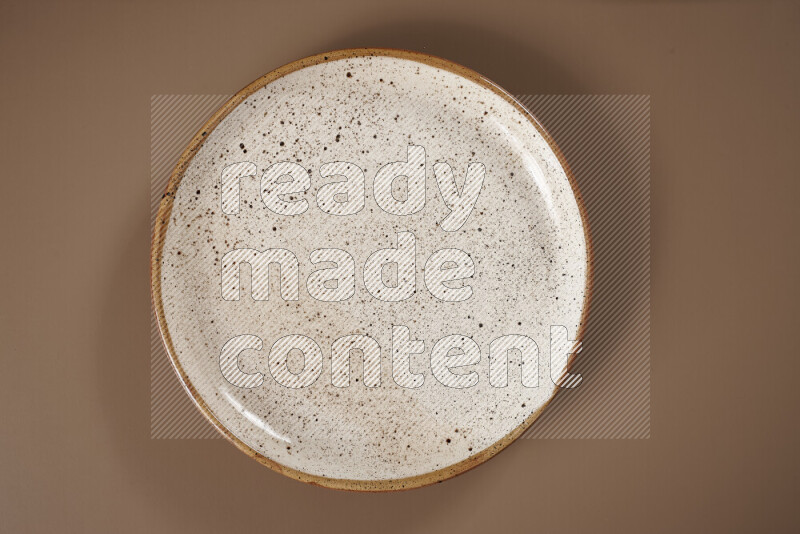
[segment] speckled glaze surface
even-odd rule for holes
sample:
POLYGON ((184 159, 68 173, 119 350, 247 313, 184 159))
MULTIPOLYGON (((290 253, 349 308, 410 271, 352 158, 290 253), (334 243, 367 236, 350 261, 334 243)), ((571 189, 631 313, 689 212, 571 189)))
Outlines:
MULTIPOLYGON (((199 132, 177 166, 163 200, 156 224, 151 262, 154 303, 167 349, 185 386, 210 421, 238 447, 265 465, 300 480, 343 490, 402 490, 441 481, 483 462, 510 443, 533 422, 558 389, 552 379, 566 373, 567 359, 550 359, 551 326, 564 325, 571 339, 579 338, 587 309, 590 274, 589 244, 581 207, 562 158, 543 130, 507 94, 472 71, 432 56, 396 50, 363 49, 332 52, 295 62, 261 78, 236 95, 199 132), (397 248, 404 235, 413 237, 413 293, 395 300, 374 295, 364 267, 377 250, 397 248), (441 299, 425 276, 429 259, 440 249, 463 250, 474 267, 457 281, 443 284, 448 288, 469 287, 469 298, 441 299), (491 342, 509 335, 527 336, 538 345, 538 378, 521 365, 522 352, 510 351, 507 386, 490 377, 491 342), (231 250, 289 250, 298 260, 298 272, 283 268, 256 282, 256 270, 243 262, 240 278, 230 278, 231 250), (479 193, 466 220, 444 223, 451 211, 438 181, 445 171, 436 162, 450 164, 458 192, 465 193, 468 168, 483 172, 479 193), (459 388, 446 380, 430 356, 437 341, 457 334, 479 348, 477 357, 458 360, 466 366, 451 369, 459 388), (402 180, 390 186, 392 199, 380 201, 375 178, 388 163, 413 161, 423 166, 424 194, 420 200, 402 180), (341 277, 334 301, 322 301, 313 274, 333 266, 331 257, 313 251, 339 248, 352 258, 354 278, 341 277), (369 336, 379 345, 379 365, 357 351, 352 355, 349 374, 331 364, 335 340, 354 334, 369 336), (416 378, 415 388, 394 373, 393 362, 404 332, 425 346, 405 363, 416 378), (251 380, 238 383, 227 373, 223 347, 238 336, 237 375, 251 380), (344 195, 325 195, 324 185, 343 180, 353 165, 350 183, 363 184, 344 195), (296 349, 279 361, 286 335, 313 341, 302 354, 296 349), (405 215, 385 211, 386 202, 424 207, 405 215), (270 197, 286 180, 302 190, 270 197), (225 176, 238 171, 238 203, 225 176), (297 175, 279 178, 281 172, 302 168, 308 178, 297 175)), ((381 271, 385 287, 404 285, 402 261, 396 273, 381 271)))

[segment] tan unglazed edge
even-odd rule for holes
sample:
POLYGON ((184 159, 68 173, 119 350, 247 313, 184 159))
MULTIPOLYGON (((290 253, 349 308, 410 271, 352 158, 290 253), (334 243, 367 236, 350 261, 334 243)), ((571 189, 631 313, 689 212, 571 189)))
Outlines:
MULTIPOLYGON (((562 153, 548 133, 531 113, 510 94, 493 82, 469 68, 429 54, 398 49, 376 48, 354 48, 333 51, 312 56, 292 62, 264 75, 244 88, 229 100, 207 121, 182 154, 172 173, 157 214, 151 248, 151 287, 153 304, 164 345, 180 381, 202 413, 224 437, 249 456, 271 469, 296 480, 324 487, 342 490, 376 492, 406 490, 441 482, 467 471, 490 459, 514 441, 536 420, 558 392, 558 387, 547 403, 512 431, 487 448, 457 463, 438 470, 406 478, 379 480, 357 480, 322 477, 287 467, 258 453, 231 433, 214 415, 192 384, 176 356, 169 329, 165 319, 161 291, 161 256, 175 196, 185 171, 207 137, 228 114, 253 93, 285 75, 307 67, 327 62, 359 57, 380 56, 398 58, 418 62, 456 74, 491 90, 506 100, 526 116, 547 142, 556 155, 568 178, 580 211, 587 249, 587 270, 584 306, 576 342, 576 347, 583 337, 588 316, 593 279, 592 269, 593 255, 585 208, 571 171, 562 153)), ((574 360, 574 353, 567 363, 566 375, 574 360)))

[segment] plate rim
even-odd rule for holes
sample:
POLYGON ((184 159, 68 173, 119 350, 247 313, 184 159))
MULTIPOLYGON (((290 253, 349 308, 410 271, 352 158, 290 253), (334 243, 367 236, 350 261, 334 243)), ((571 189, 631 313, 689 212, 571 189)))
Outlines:
MULTIPOLYGON (((274 471, 293 479, 318 486, 341 490, 371 492, 400 491, 431 485, 455 477, 489 460, 507 447, 528 429, 560 392, 558 386, 546 402, 519 425, 490 446, 467 458, 440 469, 409 477, 377 480, 364 480, 326 477, 305 472, 286 466, 259 453, 230 432, 215 416, 192 384, 177 358, 164 313, 161 291, 161 257, 175 196, 184 174, 193 158, 210 134, 229 113, 256 91, 293 72, 319 64, 360 57, 388 57, 413 61, 450 72, 489 89, 512 105, 530 121, 553 151, 566 175, 579 209, 586 247, 586 283, 582 315, 573 350, 582 342, 589 313, 593 283, 593 249, 585 206, 572 172, 563 154, 551 136, 536 118, 513 96, 493 81, 473 70, 455 62, 426 53, 397 48, 346 48, 313 55, 293 61, 263 75, 240 90, 213 114, 193 137, 182 153, 170 176, 155 219, 150 252, 151 301, 166 352, 181 384, 205 418, 230 442, 251 458, 274 471)), ((564 374, 568 373, 576 354, 570 354, 564 374)))

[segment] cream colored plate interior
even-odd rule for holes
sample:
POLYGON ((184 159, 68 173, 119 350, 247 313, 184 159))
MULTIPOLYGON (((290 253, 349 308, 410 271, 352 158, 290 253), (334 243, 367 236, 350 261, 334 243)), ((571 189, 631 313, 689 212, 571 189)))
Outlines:
POLYGON ((572 340, 580 329, 587 287, 587 245, 580 209, 562 163, 529 117, 491 85, 411 54, 321 57, 254 90, 205 135, 164 203, 172 207, 162 222, 163 249, 155 251, 160 287, 155 293, 168 347, 184 379, 210 417, 243 448, 267 464, 300 478, 324 483, 327 478, 374 482, 374 488, 399 487, 397 479, 415 485, 461 471, 505 445, 550 399, 567 362, 563 356, 551 360, 551 326, 563 326, 572 340), (367 336, 340 341, 339 352, 346 354, 346 340, 358 340, 349 368, 331 365, 334 342, 353 334, 367 336), (522 352, 522 335, 538 346, 538 363, 521 366, 522 352), (506 386, 502 388, 502 364, 490 370, 490 344, 499 361, 510 355, 506 386), (404 336, 424 343, 424 352, 403 358, 404 350, 422 346, 404 341, 404 336), (282 261, 280 274, 275 263, 267 276, 261 269, 271 261, 282 261), (380 259, 399 259, 398 265, 380 266, 380 259))

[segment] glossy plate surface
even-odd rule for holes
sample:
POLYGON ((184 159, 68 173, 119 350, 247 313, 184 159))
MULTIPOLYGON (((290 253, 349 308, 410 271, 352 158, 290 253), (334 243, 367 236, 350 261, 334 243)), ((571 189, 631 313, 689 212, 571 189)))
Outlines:
POLYGON ((153 297, 165 344, 184 385, 211 422, 243 451, 275 470, 304 481, 347 490, 388 490, 415 487, 448 478, 487 460, 530 426, 558 388, 554 384, 566 371, 568 350, 551 360, 551 326, 563 326, 572 341, 580 335, 588 302, 589 248, 581 207, 562 159, 544 131, 510 96, 472 71, 440 59, 404 51, 365 49, 338 51, 301 60, 266 75, 240 92, 210 120, 185 152, 172 177, 157 220, 152 253, 153 297), (507 374, 501 363, 509 356, 507 374))

